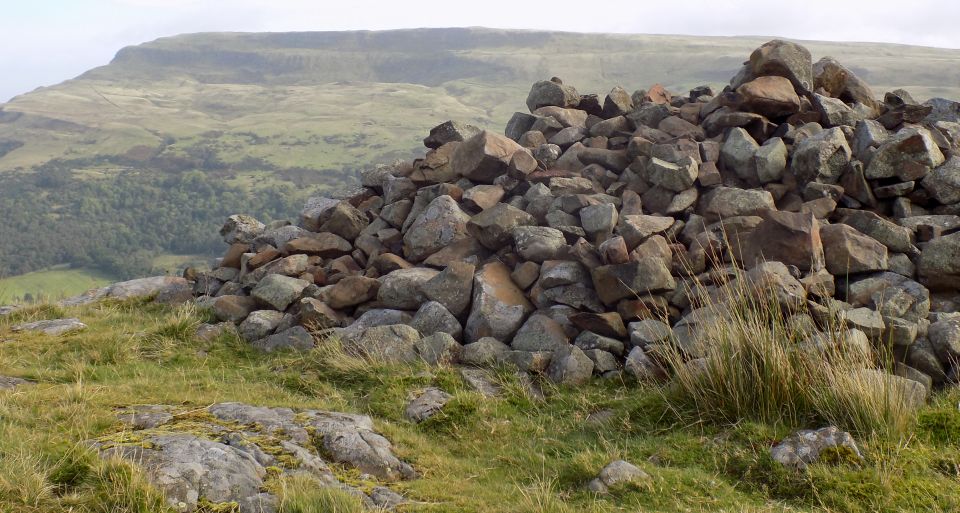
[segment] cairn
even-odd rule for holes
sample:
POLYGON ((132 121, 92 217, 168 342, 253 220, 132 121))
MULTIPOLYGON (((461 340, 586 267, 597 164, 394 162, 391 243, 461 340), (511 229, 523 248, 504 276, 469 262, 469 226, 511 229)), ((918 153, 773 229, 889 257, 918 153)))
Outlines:
POLYGON ((530 112, 516 112, 502 135, 450 120, 430 130, 423 159, 363 172, 360 189, 342 198, 310 198, 297 222, 266 225, 245 215, 231 216, 221 232, 229 248, 211 273, 188 272, 197 293, 221 321, 231 321, 250 343, 264 350, 314 347, 317 329, 336 335, 348 351, 388 360, 513 365, 562 383, 579 384, 594 376, 630 375, 640 379, 662 379, 666 374, 656 348, 676 343, 691 361, 703 356, 697 342, 708 330, 691 291, 722 287, 736 271, 774 290, 813 339, 826 329, 825 312, 839 312, 844 329, 893 348, 898 376, 932 387, 956 380, 960 347, 960 173, 960 104, 937 98, 921 104, 899 88, 879 99, 865 82, 831 57, 813 63, 809 51, 797 44, 775 39, 756 49, 723 92, 703 86, 677 96, 658 84, 632 94, 617 86, 604 97, 583 94, 556 78, 534 84, 526 100, 530 112))

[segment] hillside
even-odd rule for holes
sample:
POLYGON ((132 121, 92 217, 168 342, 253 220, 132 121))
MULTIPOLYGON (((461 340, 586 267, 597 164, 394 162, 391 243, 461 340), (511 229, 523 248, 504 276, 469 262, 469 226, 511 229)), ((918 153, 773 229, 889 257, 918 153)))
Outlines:
MULTIPOLYGON (((204 224, 231 211, 220 204, 227 195, 252 205, 250 212, 267 218, 291 216, 309 191, 338 189, 352 182, 360 169, 413 156, 428 128, 452 118, 484 128, 499 129, 515 110, 523 110, 523 99, 531 82, 557 75, 583 92, 605 93, 618 83, 631 92, 659 82, 678 92, 700 84, 724 85, 750 51, 768 38, 721 38, 560 33, 493 30, 478 28, 326 33, 194 34, 167 38, 120 50, 114 60, 77 78, 16 97, 0 108, 0 200, 6 224, 0 230, 0 276, 24 273, 59 264, 97 266, 120 277, 148 273, 152 258, 163 253, 210 254, 216 240, 199 238, 183 243, 172 236, 184 222, 200 235, 204 224), (186 201, 194 212, 176 219, 155 209, 186 201), (179 192, 185 181, 210 181, 188 200, 179 192), (114 256, 139 253, 135 262, 118 262, 114 256), (182 173, 200 171, 204 177, 181 178, 182 173), (134 221, 126 210, 140 209, 134 221), (144 187, 156 193, 140 195, 144 187)), ((960 51, 883 44, 807 42, 814 58, 829 54, 848 64, 880 94, 896 85, 923 99, 933 96, 960 98, 960 51)))

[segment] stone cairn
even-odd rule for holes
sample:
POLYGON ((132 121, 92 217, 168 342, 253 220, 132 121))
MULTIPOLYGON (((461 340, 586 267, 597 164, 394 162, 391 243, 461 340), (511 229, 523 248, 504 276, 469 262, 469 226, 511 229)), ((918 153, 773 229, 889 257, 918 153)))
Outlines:
POLYGON ((578 384, 594 376, 630 375, 644 380, 666 377, 656 349, 676 343, 691 360, 704 356, 696 341, 710 328, 689 292, 696 287, 720 287, 736 273, 765 284, 797 306, 790 321, 816 339, 836 311, 847 336, 893 346, 898 378, 928 389, 956 380, 960 347, 960 271, 960 104, 938 98, 919 105, 905 90, 888 91, 880 102, 866 83, 831 57, 813 63, 808 49, 776 39, 756 49, 728 86, 718 93, 703 85, 680 97, 659 85, 631 94, 617 86, 604 98, 581 94, 557 78, 534 84, 526 101, 530 113, 515 112, 502 135, 450 120, 434 128, 423 142, 429 150, 422 159, 363 172, 361 189, 339 198, 311 197, 297 222, 265 225, 246 215, 231 216, 221 232, 230 246, 217 269, 207 273, 187 272, 201 301, 259 349, 314 347, 317 329, 334 333, 349 352, 394 361, 420 360, 471 365, 510 364, 561 383, 578 384))

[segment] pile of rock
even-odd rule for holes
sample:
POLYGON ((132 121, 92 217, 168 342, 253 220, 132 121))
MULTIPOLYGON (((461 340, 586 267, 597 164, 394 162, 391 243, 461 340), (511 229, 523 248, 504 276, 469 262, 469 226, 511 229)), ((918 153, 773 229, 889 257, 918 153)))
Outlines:
POLYGON ((758 48, 722 92, 704 86, 676 96, 659 85, 631 94, 617 86, 605 97, 583 95, 558 79, 535 83, 526 101, 531 113, 515 113, 502 135, 449 121, 435 128, 424 141, 430 151, 414 162, 364 172, 361 189, 343 198, 311 198, 297 223, 265 224, 246 216, 232 216, 221 232, 230 246, 217 270, 186 274, 220 320, 236 323, 241 334, 260 349, 313 346, 310 328, 334 330, 350 351, 388 359, 474 363, 507 362, 567 384, 625 372, 647 380, 664 377, 655 348, 674 340, 692 360, 703 355, 697 340, 709 324, 689 290, 720 288, 734 275, 766 286, 791 310, 791 322, 815 340, 828 325, 827 312, 839 312, 850 336, 893 345, 900 375, 929 386, 955 380, 960 351, 960 209, 960 107, 940 98, 919 105, 903 89, 886 93, 882 101, 853 72, 828 57, 813 64, 809 51, 794 43, 774 40, 758 48))

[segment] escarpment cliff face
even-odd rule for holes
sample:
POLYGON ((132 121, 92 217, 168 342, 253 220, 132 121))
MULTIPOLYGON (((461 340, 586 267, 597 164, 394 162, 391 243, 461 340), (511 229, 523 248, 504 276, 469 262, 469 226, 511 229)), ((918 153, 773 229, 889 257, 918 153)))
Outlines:
POLYGON ((894 354, 897 364, 891 381, 914 396, 955 378, 960 347, 960 232, 960 105, 939 99, 920 104, 902 89, 879 94, 849 68, 828 57, 813 63, 809 50, 795 43, 773 40, 757 48, 723 91, 704 86, 679 95, 658 84, 632 93, 618 86, 604 96, 585 94, 557 78, 536 82, 525 99, 529 112, 515 112, 502 135, 452 120, 435 127, 425 139, 426 155, 411 162, 364 171, 361 188, 343 198, 315 197, 307 203, 298 222, 266 225, 246 215, 232 216, 220 232, 230 246, 217 269, 208 273, 187 272, 202 302, 259 348, 311 347, 318 332, 336 335, 350 352, 397 361, 422 359, 470 364, 507 363, 562 383, 578 384, 594 376, 631 375, 641 379, 662 379, 669 372, 661 357, 665 347, 676 347, 692 366, 703 356, 711 328, 724 315, 722 297, 730 289, 771 299, 812 344, 826 335, 894 354))

